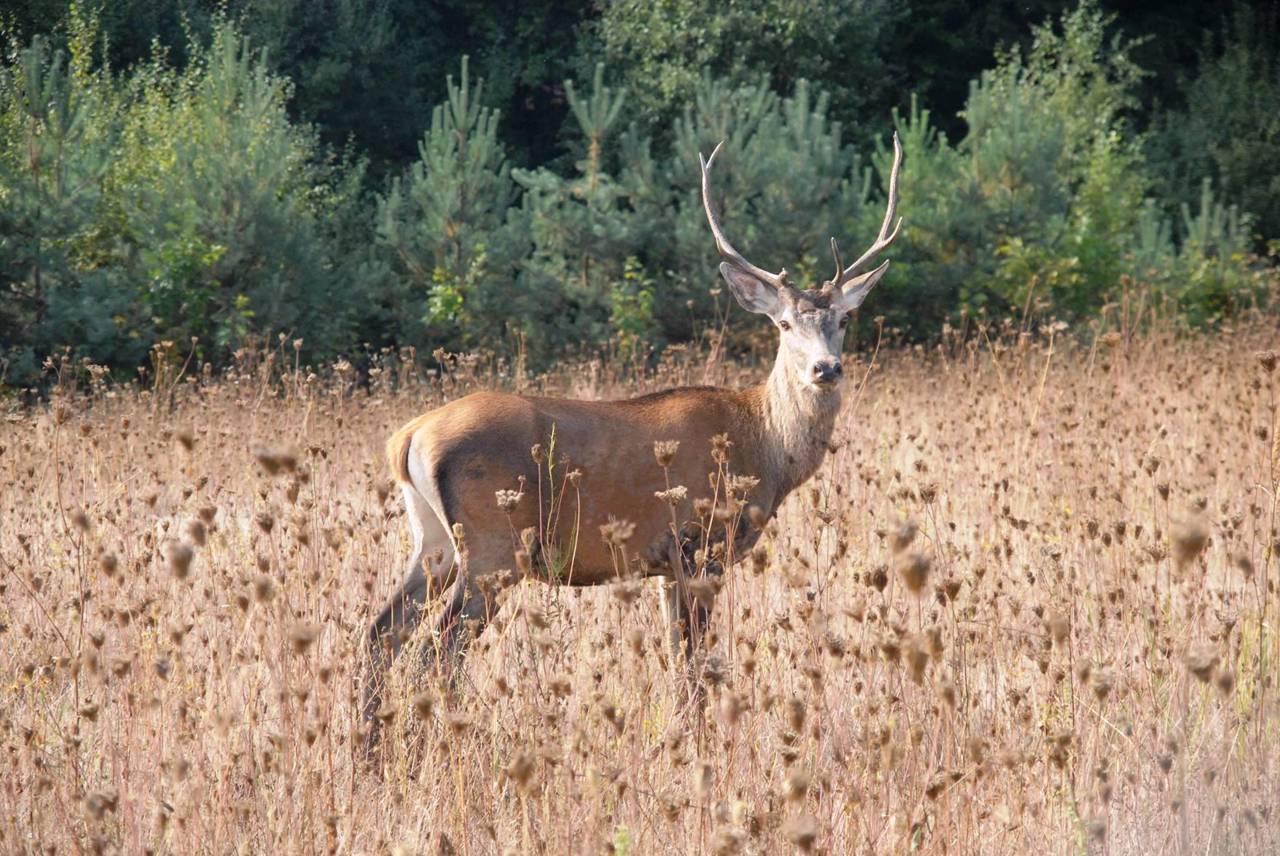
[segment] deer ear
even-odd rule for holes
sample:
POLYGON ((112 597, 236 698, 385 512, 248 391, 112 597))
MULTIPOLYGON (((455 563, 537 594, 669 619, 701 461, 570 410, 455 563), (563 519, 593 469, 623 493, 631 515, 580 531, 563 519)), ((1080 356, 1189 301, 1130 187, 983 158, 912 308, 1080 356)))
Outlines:
POLYGON ((842 293, 838 300, 838 307, 844 311, 850 311, 859 307, 871 290, 886 272, 890 262, 887 260, 878 267, 851 280, 843 286, 842 293))
POLYGON ((739 304, 749 312, 775 316, 781 308, 777 290, 754 276, 741 270, 726 262, 722 262, 719 267, 722 275, 739 304))

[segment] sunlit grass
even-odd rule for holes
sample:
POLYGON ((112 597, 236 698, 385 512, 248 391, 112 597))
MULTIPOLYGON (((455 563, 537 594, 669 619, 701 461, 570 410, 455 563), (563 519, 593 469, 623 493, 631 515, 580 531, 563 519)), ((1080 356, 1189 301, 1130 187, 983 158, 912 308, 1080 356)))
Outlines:
MULTIPOLYGON (((252 354, 223 379, 158 370, 149 389, 73 383, 69 365, 49 407, 13 413, 0 427, 0 737, 6 770, 0 790, 0 850, 7 852, 217 852, 492 853, 898 853, 1268 853, 1280 846, 1280 703, 1277 699, 1277 415, 1274 329, 1261 326, 1211 338, 954 332, 937 349, 885 351, 838 423, 831 457, 767 528, 763 551, 730 569, 716 600, 713 653, 719 668, 702 715, 683 706, 683 667, 669 656, 656 586, 582 590, 521 583, 473 650, 455 689, 406 655, 391 676, 384 739, 366 764, 359 715, 366 624, 400 580, 409 537, 380 455, 386 435, 421 410, 470 390, 511 384, 483 360, 454 360, 440 377, 386 354, 363 385, 348 367, 312 374, 252 354)), ((641 379, 605 364, 522 382, 525 390, 615 397, 703 379, 699 358, 687 351, 641 379)), ((723 364, 713 380, 738 386, 764 376, 760 366, 723 364)), ((636 467, 658 466, 653 449, 637 449, 636 467)), ((432 647, 427 621, 413 646, 432 647)))

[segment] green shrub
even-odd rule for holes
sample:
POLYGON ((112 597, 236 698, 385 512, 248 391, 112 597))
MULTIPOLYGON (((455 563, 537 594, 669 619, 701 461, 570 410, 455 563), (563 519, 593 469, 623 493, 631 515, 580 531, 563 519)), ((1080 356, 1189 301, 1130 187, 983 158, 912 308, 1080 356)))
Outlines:
POLYGON ((406 177, 393 180, 388 193, 377 201, 377 239, 392 273, 396 304, 404 307, 397 331, 401 340, 417 341, 424 329, 451 347, 500 346, 504 327, 503 307, 511 294, 516 262, 525 254, 527 244, 506 222, 517 191, 498 135, 498 113, 483 106, 483 83, 471 84, 467 58, 463 59, 459 84, 449 77, 447 101, 433 109, 431 124, 419 144, 419 160, 412 165, 406 177))
POLYGON ((204 357, 221 360, 250 336, 281 332, 303 338, 317 357, 348 351, 358 307, 355 256, 345 253, 342 232, 357 215, 359 168, 326 163, 312 130, 291 124, 285 111, 290 89, 228 24, 220 24, 208 48, 194 48, 187 69, 177 73, 159 58, 124 79, 93 63, 96 21, 75 18, 70 59, 39 42, 14 54, 0 79, 0 273, 5 291, 5 340, 12 378, 34 376, 36 357, 68 344, 95 361, 126 368, 137 366, 155 341, 197 339, 204 357))
MULTIPOLYGON (((236 3, 238 22, 279 48, 308 91, 296 104, 293 86, 222 12, 192 13, 189 45, 134 62, 124 71, 109 67, 100 16, 116 32, 132 12, 67 6, 61 51, 47 38, 7 46, 0 68, 0 382, 32 382, 46 357, 64 349, 119 369, 136 369, 156 342, 197 343, 197 356, 222 364, 239 347, 280 333, 304 340, 307 360, 349 354, 360 343, 519 352, 536 366, 569 351, 607 347, 634 360, 728 322, 738 347, 765 341, 766 329, 727 309, 701 199, 698 157, 722 143, 712 194, 735 246, 763 268, 787 268, 797 284, 815 286, 831 275, 830 235, 856 255, 880 227, 892 154, 887 135, 859 126, 856 146, 837 116, 853 116, 869 71, 859 58, 836 80, 824 44, 863 19, 874 29, 890 17, 878 3, 825 2, 803 21, 793 0, 755 0, 721 10, 698 0, 655 6, 620 2, 603 7, 600 28, 584 27, 626 86, 606 85, 602 65, 584 87, 568 80, 528 102, 563 99, 569 119, 540 165, 517 169, 521 151, 464 60, 422 134, 415 159, 374 198, 363 160, 324 148, 319 131, 289 114, 321 115, 329 132, 369 141, 372 106, 349 101, 351 77, 399 78, 379 49, 391 38, 392 2, 329 0, 314 10, 236 3), (300 48, 331 11, 335 20, 313 56, 300 48), (815 50, 784 62, 778 57, 806 44, 815 50)), ((906 154, 900 189, 904 228, 874 310, 911 339, 929 338, 958 311, 1089 317, 1125 291, 1201 325, 1230 318, 1259 294, 1255 223, 1270 235, 1280 221, 1280 125, 1261 104, 1280 99, 1276 47, 1241 18, 1220 51, 1207 45, 1199 74, 1186 84, 1187 107, 1143 137, 1132 125, 1144 73, 1132 61, 1137 43, 1116 36, 1096 0, 1088 0, 1036 29, 1023 47, 998 52, 996 65, 972 82, 963 112, 965 135, 953 143, 917 99, 891 115, 906 154)), ((512 67, 497 71, 504 104, 517 86, 546 72, 512 67)), ((445 38, 420 21, 413 37, 419 46, 445 38)), ((506 43, 484 63, 491 70, 519 48, 506 43)), ((152 25, 172 29, 168 13, 150 10, 152 25)), ((552 4, 534 4, 529 21, 553 14, 552 4)), ((469 20, 496 20, 470 8, 469 20)))
POLYGON ((1062 17, 1060 31, 1047 25, 1037 28, 1029 51, 1005 55, 997 67, 972 85, 964 116, 971 127, 960 148, 969 156, 981 192, 987 228, 995 233, 996 272, 989 285, 998 297, 1013 306, 1024 306, 1037 289, 1058 311, 1080 316, 1099 307, 1116 284, 1148 187, 1139 141, 1124 120, 1124 111, 1133 106, 1133 91, 1142 74, 1130 59, 1132 44, 1105 36, 1109 20, 1091 3, 1084 3, 1062 17))
MULTIPOLYGON (((617 124, 626 95, 603 84, 603 66, 596 67, 589 96, 580 94, 569 80, 565 91, 578 129, 581 153, 570 175, 563 176, 547 169, 515 171, 514 177, 524 190, 521 206, 512 216, 517 228, 533 240, 532 254, 523 262, 512 307, 522 307, 523 330, 535 352, 547 354, 572 346, 603 344, 614 336, 609 321, 626 301, 614 295, 630 263, 634 277, 641 277, 634 260, 653 221, 643 222, 645 187, 628 172, 616 176, 610 168, 617 124)), ((648 171, 647 151, 630 137, 623 143, 633 170, 648 171)))
POLYGON ((228 25, 219 26, 209 49, 199 52, 181 75, 155 65, 136 77, 112 171, 112 204, 123 220, 124 257, 119 260, 137 277, 139 301, 157 337, 173 339, 197 336, 223 349, 236 348, 250 330, 290 332, 307 340, 320 352, 337 353, 352 344, 348 333, 353 294, 329 245, 327 232, 345 193, 353 192, 322 164, 320 149, 311 129, 291 124, 287 115, 288 83, 272 75, 263 59, 228 25))
POLYGON ((1265 21, 1262 12, 1239 7, 1229 34, 1204 42, 1197 74, 1182 85, 1185 105, 1161 115, 1156 121, 1148 149, 1154 173, 1158 179, 1162 196, 1174 212, 1182 205, 1198 206, 1202 183, 1207 177, 1221 194, 1244 211, 1250 212, 1263 239, 1280 235, 1280 108, 1280 41, 1275 32, 1275 20, 1265 21))
POLYGON ((700 82, 693 101, 673 127, 674 147, 662 173, 673 201, 672 236, 663 235, 652 250, 652 267, 668 271, 667 299, 661 308, 664 327, 683 338, 691 333, 688 300, 693 302, 695 318, 709 317, 713 312, 711 292, 719 289, 718 258, 704 212, 700 191, 699 152, 708 157, 717 144, 724 143, 713 167, 712 196, 733 246, 759 266, 776 271, 785 267, 796 284, 809 287, 831 277, 833 266, 829 238, 835 236, 847 253, 871 237, 859 224, 869 185, 854 149, 845 142, 841 125, 829 119, 829 99, 802 80, 788 98, 777 97, 764 81, 736 86, 707 77, 700 82))
POLYGON ((99 264, 100 248, 109 241, 97 216, 103 204, 105 178, 109 170, 116 104, 105 74, 89 71, 86 40, 77 33, 71 56, 52 48, 40 37, 24 50, 11 47, 9 59, 0 70, 0 355, 8 374, 0 380, 27 382, 39 372, 40 360, 64 343, 81 345, 103 358, 125 360, 142 355, 122 339, 120 328, 131 314, 128 297, 120 293, 116 272, 99 264))

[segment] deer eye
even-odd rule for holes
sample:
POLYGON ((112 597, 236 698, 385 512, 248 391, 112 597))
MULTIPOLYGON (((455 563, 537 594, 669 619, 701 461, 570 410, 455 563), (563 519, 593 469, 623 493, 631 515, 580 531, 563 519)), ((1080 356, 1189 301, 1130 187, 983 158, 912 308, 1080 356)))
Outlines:
POLYGON ((843 329, 847 327, 849 320, 849 316, 845 315, 840 318, 839 323, 839 328, 843 329))
POLYGON ((780 320, 779 325, 780 329, 784 331, 789 331, 791 328, 791 324, 785 320, 780 320))

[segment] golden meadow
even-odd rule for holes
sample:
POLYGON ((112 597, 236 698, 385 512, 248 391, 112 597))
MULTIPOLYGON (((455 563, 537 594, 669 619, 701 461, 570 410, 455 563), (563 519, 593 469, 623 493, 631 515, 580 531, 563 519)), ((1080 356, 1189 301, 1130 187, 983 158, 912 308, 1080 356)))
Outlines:
MULTIPOLYGON (((383 353, 360 376, 346 363, 311 372, 286 341, 273 353, 241 352, 234 369, 216 377, 187 362, 182 348, 162 345, 142 382, 119 386, 91 366, 58 365, 48 406, 10 411, 0 427, 0 851, 16 853, 964 853, 1270 853, 1280 846, 1280 725, 1277 566, 1277 334, 1263 318, 1204 337, 1104 320, 1083 328, 976 325, 947 330, 936 348, 869 348, 854 366, 828 460, 765 529, 763 559, 730 567, 715 602, 704 709, 687 706, 682 665, 668 655, 656 584, 573 589, 527 581, 517 585, 453 683, 403 656, 392 675, 381 745, 366 758, 360 709, 368 622, 401 579, 410 538, 381 453, 387 434, 426 408, 478 388, 502 388, 583 397, 623 397, 686 383, 747 385, 768 368, 674 348, 650 371, 600 359, 531 379, 484 358, 383 353)), ((413 642, 431 646, 429 620, 413 642)), ((658 466, 647 451, 634 466, 658 466)))

